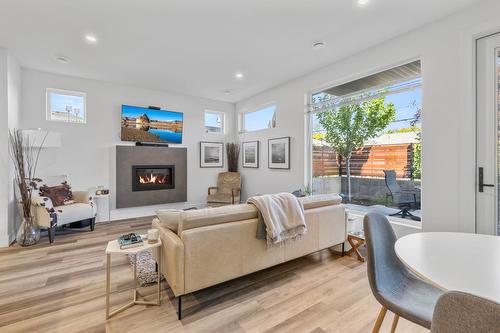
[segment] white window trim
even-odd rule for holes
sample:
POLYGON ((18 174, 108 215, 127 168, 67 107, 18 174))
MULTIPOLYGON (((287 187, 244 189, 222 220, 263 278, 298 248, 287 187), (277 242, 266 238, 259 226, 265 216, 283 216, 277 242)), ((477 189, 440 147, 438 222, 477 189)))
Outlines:
POLYGON ((246 130, 244 128, 244 115, 247 114, 257 112, 263 109, 274 106, 275 107, 275 111, 276 124, 278 124, 278 106, 276 102, 269 102, 259 107, 250 109, 245 109, 239 112, 238 117, 238 133, 240 134, 249 133, 253 133, 262 131, 266 131, 275 129, 277 126, 273 127, 269 127, 256 130, 250 130, 252 131, 246 130))
POLYGON ((226 116, 225 112, 212 110, 206 109, 204 112, 203 122, 203 127, 206 134, 215 135, 222 135, 226 134, 226 116), (207 113, 213 114, 217 114, 221 116, 221 127, 222 131, 220 132, 209 132, 206 128, 205 117, 207 113))
POLYGON ((87 124, 87 113, 86 106, 87 98, 86 100, 87 94, 82 92, 66 90, 53 88, 46 88, 46 120, 48 121, 65 123, 72 124, 87 124), (83 106, 84 122, 75 122, 62 120, 52 119, 51 114, 51 101, 49 97, 50 93, 56 93, 73 96, 83 97, 84 101, 83 106))

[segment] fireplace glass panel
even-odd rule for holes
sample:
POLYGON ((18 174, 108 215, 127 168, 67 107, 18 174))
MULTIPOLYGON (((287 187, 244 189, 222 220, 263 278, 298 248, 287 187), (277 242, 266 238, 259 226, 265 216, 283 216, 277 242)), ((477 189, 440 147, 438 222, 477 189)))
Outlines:
POLYGON ((170 189, 174 188, 174 166, 132 166, 132 187, 133 191, 153 190, 170 189))

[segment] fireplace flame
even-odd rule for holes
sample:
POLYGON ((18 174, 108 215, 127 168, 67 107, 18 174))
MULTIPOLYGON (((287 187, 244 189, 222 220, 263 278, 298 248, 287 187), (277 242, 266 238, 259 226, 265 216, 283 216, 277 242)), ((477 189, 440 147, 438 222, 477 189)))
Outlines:
POLYGON ((152 173, 148 174, 150 175, 139 176, 139 183, 144 184, 166 184, 167 182, 166 176, 158 175, 156 175, 152 173))

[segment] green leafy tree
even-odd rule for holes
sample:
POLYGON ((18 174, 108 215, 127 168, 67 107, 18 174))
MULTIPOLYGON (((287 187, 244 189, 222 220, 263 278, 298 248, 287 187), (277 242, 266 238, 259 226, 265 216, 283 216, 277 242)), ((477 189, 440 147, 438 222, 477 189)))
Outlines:
POLYGON ((415 100, 412 104, 416 107, 416 111, 414 115, 414 119, 411 123, 411 127, 419 130, 414 132, 417 133, 417 143, 413 145, 413 150, 412 173, 412 179, 421 179, 421 170, 422 164, 421 155, 422 151, 421 142, 421 128, 417 126, 420 121, 422 115, 422 111, 421 107, 416 106, 418 105, 415 100))
POLYGON ((412 171, 412 178, 415 179, 421 179, 421 146, 420 142, 413 145, 413 150, 412 171))
POLYGON ((421 128, 416 125, 412 125, 409 127, 401 128, 393 130, 389 130, 385 132, 389 134, 402 133, 410 133, 412 132, 418 134, 421 132, 421 128))
POLYGON ((334 149, 341 159, 344 159, 346 163, 346 171, 348 190, 348 200, 351 201, 351 197, 350 160, 354 149, 363 147, 365 141, 379 136, 394 118, 396 113, 394 104, 391 103, 385 104, 385 98, 377 98, 356 104, 341 106, 340 108, 324 111, 317 114, 318 120, 325 130, 325 134, 324 141, 334 149))

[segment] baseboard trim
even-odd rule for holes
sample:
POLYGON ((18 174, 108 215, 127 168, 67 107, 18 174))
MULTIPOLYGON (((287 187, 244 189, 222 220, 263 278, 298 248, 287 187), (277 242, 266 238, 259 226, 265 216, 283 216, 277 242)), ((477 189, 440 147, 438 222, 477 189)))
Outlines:
POLYGON ((15 235, 14 234, 11 234, 7 235, 0 235, 0 247, 8 247, 13 243, 15 239, 15 235))

